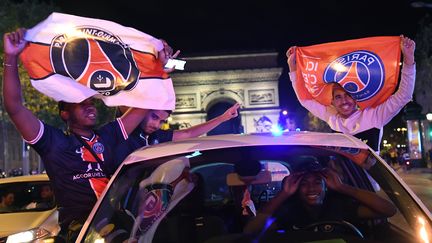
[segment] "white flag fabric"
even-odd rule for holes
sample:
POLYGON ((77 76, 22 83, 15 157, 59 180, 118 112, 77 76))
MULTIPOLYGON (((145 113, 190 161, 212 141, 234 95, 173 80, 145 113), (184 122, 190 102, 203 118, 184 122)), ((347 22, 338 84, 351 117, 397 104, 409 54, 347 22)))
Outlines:
POLYGON ((156 168, 150 176, 139 183, 139 187, 140 199, 138 212, 129 240, 131 242, 146 243, 151 242, 159 224, 168 212, 170 212, 180 201, 192 191, 195 185, 187 179, 188 173, 184 172, 190 167, 189 159, 185 157, 179 157, 163 164, 156 168))
POLYGON ((158 52, 164 48, 161 40, 132 28, 123 26, 111 21, 82 17, 59 13, 52 13, 47 19, 27 31, 25 38, 29 43, 20 57, 29 74, 33 87, 42 93, 58 101, 78 103, 92 96, 102 99, 107 106, 124 106, 163 110, 173 110, 175 106, 175 95, 172 81, 169 76, 164 70, 162 64, 158 58, 158 52))

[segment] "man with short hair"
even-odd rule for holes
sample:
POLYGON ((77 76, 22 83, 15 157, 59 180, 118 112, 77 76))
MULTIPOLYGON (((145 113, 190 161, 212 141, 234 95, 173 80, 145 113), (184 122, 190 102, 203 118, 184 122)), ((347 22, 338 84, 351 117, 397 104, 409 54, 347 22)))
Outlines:
POLYGON ((287 53, 289 67, 290 71, 289 75, 294 89, 301 104, 314 115, 326 122, 330 127, 334 131, 352 135, 362 140, 376 151, 379 152, 383 126, 386 124, 411 100, 414 89, 416 71, 414 58, 415 42, 407 37, 401 36, 401 48, 403 56, 403 62, 401 78, 398 90, 383 103, 375 107, 368 107, 364 109, 359 109, 355 100, 338 84, 333 85, 332 106, 325 106, 313 99, 305 100, 300 98, 296 89, 296 72, 295 47, 289 49, 287 53))
MULTIPOLYGON (((93 99, 89 98, 79 103, 73 103, 59 102, 59 115, 67 125, 68 129, 66 133, 41 121, 28 109, 22 103, 22 97, 21 86, 18 74, 18 57, 27 44, 24 39, 25 29, 18 29, 17 31, 4 34, 4 69, 3 90, 4 106, 16 128, 21 134, 24 140, 38 152, 44 164, 54 190, 56 200, 59 207, 59 221, 62 228, 61 234, 65 235, 70 226, 82 224, 86 219, 98 198, 103 191, 108 181, 108 168, 114 164, 114 149, 121 142, 126 140, 128 136, 139 124, 148 110, 134 108, 129 110, 121 117, 103 126, 97 130, 93 130, 96 124, 97 112, 93 99)), ((73 240, 75 235, 67 240, 73 240)), ((77 234, 77 230, 71 234, 77 234)), ((161 60, 161 65, 165 64, 161 60)))
MULTIPOLYGON (((161 130, 160 128, 163 123, 165 123, 172 111, 160 110, 151 110, 147 113, 137 129, 129 136, 128 140, 118 146, 116 150, 116 160, 119 164, 132 152, 139 148, 150 145, 172 141, 177 141, 182 139, 198 137, 210 131, 222 123, 238 116, 238 109, 240 108, 240 104, 236 103, 228 109, 221 115, 209 121, 191 127, 186 129, 178 130, 161 130)), ((119 115, 128 110, 128 107, 119 107, 119 115)), ((112 172, 113 174, 116 167, 116 165, 112 172)))

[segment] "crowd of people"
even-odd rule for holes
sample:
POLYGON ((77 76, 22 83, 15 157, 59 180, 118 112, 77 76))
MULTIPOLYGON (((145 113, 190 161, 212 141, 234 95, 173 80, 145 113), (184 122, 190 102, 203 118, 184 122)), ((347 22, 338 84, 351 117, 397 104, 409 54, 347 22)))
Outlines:
MULTIPOLYGON (((60 236, 69 242, 74 240, 96 201, 106 186, 110 177, 126 156, 138 148, 152 144, 178 140, 203 135, 222 123, 238 116, 239 104, 235 104, 220 116, 209 121, 184 130, 168 131, 160 131, 161 124, 166 121, 172 111, 119 107, 119 117, 96 130, 95 126, 98 113, 92 97, 79 103, 68 103, 62 101, 58 103, 59 115, 67 126, 67 131, 63 131, 40 120, 23 104, 21 85, 18 73, 18 57, 27 44, 24 38, 26 30, 22 28, 4 35, 4 57, 3 98, 6 111, 25 141, 37 151, 41 158, 52 183, 55 197, 58 205, 61 230, 60 236)), ((334 131, 351 134, 367 141, 370 146, 377 151, 382 135, 382 128, 412 97, 415 78, 415 66, 414 57, 415 43, 409 38, 401 36, 401 45, 403 57, 402 79, 398 91, 385 102, 374 109, 359 109, 354 99, 340 86, 334 84, 332 106, 326 107, 313 100, 300 100, 301 104, 313 114, 328 123, 334 131)), ((298 189, 302 191, 303 185, 312 184, 319 180, 322 188, 329 187, 355 197, 365 208, 383 215, 391 215, 394 211, 385 200, 367 194, 368 201, 355 196, 353 189, 342 184, 332 171, 328 171, 318 176, 315 174, 289 177, 284 184, 283 194, 270 202, 267 214, 273 214, 277 206, 271 206, 274 200, 279 200, 278 205, 298 189), (380 210, 385 206, 389 211, 380 210), (287 186, 294 183, 295 187, 287 186)), ((163 48, 155 57, 163 67, 170 58, 177 56, 179 52, 174 53, 171 47, 163 40, 163 48)), ((295 46, 287 52, 291 82, 299 82, 295 77, 296 67, 295 46)), ((8 203, 13 200, 9 194, 2 196, 1 206, 8 207, 8 203)), ((296 130, 295 122, 288 120, 287 125, 289 130, 296 130)))

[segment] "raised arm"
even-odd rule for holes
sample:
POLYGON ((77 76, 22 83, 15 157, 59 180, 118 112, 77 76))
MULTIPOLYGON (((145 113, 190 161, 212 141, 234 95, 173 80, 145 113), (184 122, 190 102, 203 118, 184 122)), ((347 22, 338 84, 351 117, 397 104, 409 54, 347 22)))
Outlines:
MULTIPOLYGON (((180 53, 180 50, 177 50, 173 55, 173 50, 171 46, 169 46, 167 42, 165 40, 161 39, 161 40, 163 44, 163 48, 162 50, 158 52, 158 58, 160 61, 163 67, 166 65, 169 59, 173 59, 177 57, 180 53)), ((175 65, 174 67, 167 69, 164 68, 165 70, 166 73, 170 73, 174 71, 175 69, 175 65)))
POLYGON ((244 231, 246 233, 256 234, 261 232, 267 224, 269 219, 284 202, 286 200, 294 194, 298 190, 300 182, 304 174, 293 174, 284 178, 283 183, 283 187, 281 191, 265 205, 263 207, 258 213, 256 217, 249 221, 247 225, 245 226, 244 231))
POLYGON ((27 44, 24 38, 26 30, 22 28, 12 32, 3 35, 4 47, 4 55, 3 66, 4 70, 3 77, 3 92, 4 106, 12 121, 25 140, 30 141, 36 138, 39 132, 41 123, 35 115, 23 105, 23 100, 20 80, 18 73, 18 56, 27 44))
POLYGON ((296 53, 296 46, 292 46, 294 47, 289 48, 286 54, 288 59, 287 60, 288 65, 290 70, 289 75, 292 85, 293 89, 295 92, 299 102, 305 108, 315 116, 327 122, 329 116, 335 114, 336 112, 332 107, 328 107, 321 104, 313 99, 305 99, 300 96, 300 91, 298 88, 298 82, 297 78, 296 53))
POLYGON ((173 141, 176 141, 182 139, 197 137, 206 133, 210 131, 216 127, 220 124, 233 118, 238 116, 238 110, 240 106, 241 105, 237 103, 228 109, 221 115, 211 120, 201 124, 196 125, 187 129, 179 130, 175 130, 173 134, 173 141))
POLYGON ((398 90, 392 95, 384 102, 378 106, 374 108, 369 109, 369 111, 365 110, 365 112, 373 112, 373 116, 379 126, 383 126, 389 122, 394 116, 398 114, 401 109, 411 100, 414 91, 416 72, 415 61, 414 57, 415 47, 415 42, 407 37, 402 36, 401 37, 401 49, 403 56, 403 64, 401 74, 401 79, 398 90))
POLYGON ((341 193, 349 196, 360 202, 361 206, 359 208, 357 212, 358 217, 363 218, 370 218, 389 217, 393 216, 396 212, 396 207, 389 201, 372 192, 350 186, 343 183, 340 178, 335 171, 330 169, 326 169, 323 173, 327 186, 332 189, 341 193))
MULTIPOLYGON (((130 108, 126 107, 119 107, 119 108, 123 114, 120 119, 121 119, 124 127, 128 135, 140 124, 149 110, 149 109, 130 108)), ((180 51, 179 50, 173 54, 173 50, 166 41, 161 39, 162 45, 163 43, 163 47, 158 53, 158 57, 163 69, 169 58, 175 58, 179 55, 180 51)), ((165 72, 169 73, 175 70, 173 69, 165 69, 165 72)))
POLYGON ((141 122, 144 118, 146 114, 150 111, 149 109, 133 108, 128 108, 124 113, 119 119, 121 120, 125 130, 128 135, 132 133, 135 129, 141 122))

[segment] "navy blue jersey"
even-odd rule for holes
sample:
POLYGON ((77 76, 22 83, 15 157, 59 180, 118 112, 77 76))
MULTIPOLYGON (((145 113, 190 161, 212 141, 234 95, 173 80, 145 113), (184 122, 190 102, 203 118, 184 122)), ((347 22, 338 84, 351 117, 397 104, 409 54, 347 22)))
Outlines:
POLYGON ((104 169, 114 164, 114 159, 113 152, 117 144, 128 139, 120 119, 107 124, 97 131, 92 138, 81 137, 83 141, 87 143, 99 157, 103 164, 99 163, 95 157, 89 151, 78 139, 75 135, 66 134, 61 130, 46 124, 42 123, 38 136, 32 141, 27 141, 40 155, 53 186, 60 213, 60 222, 66 224, 75 219, 85 219, 88 215, 98 198, 103 191, 108 181, 107 173, 104 169))
MULTIPOLYGON (((117 163, 117 166, 122 163, 125 158, 131 153, 137 149, 145 146, 152 145, 160 143, 172 141, 173 137, 173 130, 158 130, 153 133, 149 135, 145 135, 139 127, 130 134, 128 139, 120 144, 116 149, 115 155, 117 163)), ((114 173, 115 170, 111 172, 114 173)))

